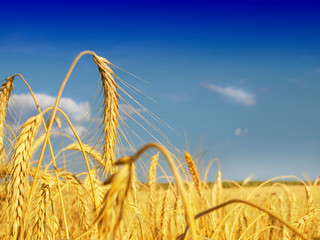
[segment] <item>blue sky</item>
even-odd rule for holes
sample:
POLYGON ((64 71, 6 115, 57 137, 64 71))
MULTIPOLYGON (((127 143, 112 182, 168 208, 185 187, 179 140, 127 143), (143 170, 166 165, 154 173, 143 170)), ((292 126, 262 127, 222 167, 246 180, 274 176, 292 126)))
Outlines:
MULTIPOLYGON (((249 1, 141 2, 130 3, 123 1, 110 3, 102 1, 81 1, 64 3, 54 2, 44 3, 31 2, 27 5, 17 2, 0 4, 0 78, 3 79, 17 72, 22 73, 36 93, 55 96, 70 64, 77 54, 84 50, 92 50, 118 66, 144 79, 151 84, 146 84, 125 74, 120 73, 123 78, 157 101, 157 104, 143 97, 138 97, 140 101, 174 129, 173 131, 164 126, 158 126, 175 146, 181 150, 190 149, 203 173, 209 161, 214 158, 220 158, 224 178, 239 180, 253 174, 255 179, 265 179, 281 175, 296 175, 303 178, 305 173, 314 180, 320 173, 320 79, 320 5, 315 1, 249 1), (200 142, 200 153, 207 153, 202 157, 195 155, 200 142)), ((90 101, 97 87, 99 77, 90 57, 84 57, 79 63, 64 93, 64 97, 72 99, 77 107, 90 101)), ((15 94, 27 93, 26 88, 20 83, 15 84, 15 94)), ((214 167, 210 172, 213 181, 216 171, 214 167)))

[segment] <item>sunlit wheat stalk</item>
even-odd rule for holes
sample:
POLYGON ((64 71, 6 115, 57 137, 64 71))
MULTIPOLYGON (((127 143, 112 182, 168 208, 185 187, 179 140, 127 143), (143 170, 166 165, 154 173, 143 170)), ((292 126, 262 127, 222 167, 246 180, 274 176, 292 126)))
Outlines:
MULTIPOLYGON (((209 213, 217 210, 231 204, 237 203, 241 203, 255 208, 266 213, 271 217, 277 220, 281 223, 288 227, 290 229, 300 237, 305 240, 306 240, 310 239, 306 235, 292 225, 292 224, 278 216, 267 208, 263 207, 251 202, 245 200, 239 199, 234 199, 227 201, 216 206, 208 209, 195 215, 194 219, 197 219, 209 213)), ((186 236, 188 230, 187 226, 184 233, 180 235, 177 239, 184 239, 186 236)))
POLYGON ((157 188, 156 181, 156 176, 157 164, 159 156, 159 153, 158 153, 152 157, 151 158, 150 168, 149 170, 148 177, 149 193, 148 191, 149 199, 149 205, 151 220, 152 227, 154 234, 155 237, 156 233, 156 207, 157 209, 156 201, 157 191, 156 186, 157 188))
POLYGON ((167 190, 164 194, 162 202, 161 215, 160 214, 161 218, 160 229, 161 229, 162 239, 168 239, 167 232, 168 218, 169 214, 168 211, 169 207, 168 200, 169 191, 167 190))

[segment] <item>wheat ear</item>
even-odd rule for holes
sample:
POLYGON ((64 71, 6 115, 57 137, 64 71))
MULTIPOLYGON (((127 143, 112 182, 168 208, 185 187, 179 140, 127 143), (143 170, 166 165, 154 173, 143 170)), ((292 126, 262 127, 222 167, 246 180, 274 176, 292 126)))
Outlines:
POLYGON ((18 137, 17 142, 14 148, 14 152, 12 156, 12 174, 8 185, 9 205, 10 227, 10 238, 15 239, 23 237, 21 231, 22 226, 24 218, 23 214, 25 209, 25 202, 28 196, 28 190, 29 184, 28 180, 29 168, 29 161, 31 157, 32 144, 36 136, 39 127, 41 123, 41 115, 37 115, 37 116, 29 118, 25 124, 21 127, 21 131, 18 137))
POLYGON ((186 161, 191 175, 196 189, 198 193, 200 198, 204 200, 204 198, 203 194, 201 190, 201 182, 197 169, 191 156, 190 153, 186 152, 185 151, 184 156, 186 161))
POLYGON ((117 231, 123 216, 124 208, 130 186, 132 182, 132 170, 131 172, 132 164, 127 162, 120 170, 109 177, 104 183, 105 184, 111 185, 111 186, 106 195, 104 201, 104 205, 96 221, 98 224, 98 235, 99 239, 117 239, 117 231))
POLYGON ((115 75, 109 66, 110 62, 104 58, 93 54, 93 59, 98 67, 101 77, 103 87, 104 91, 104 127, 105 139, 103 156, 103 160, 105 168, 108 172, 113 172, 114 166, 114 148, 116 140, 117 135, 118 117, 119 116, 118 111, 118 100, 117 85, 113 77, 115 75))
POLYGON ((39 187, 33 202, 34 205, 32 213, 34 213, 34 220, 33 218, 34 224, 32 230, 33 233, 32 238, 37 240, 46 239, 46 228, 48 224, 47 223, 48 219, 47 206, 49 202, 49 185, 44 183, 42 183, 39 187))
POLYGON ((4 147, 3 138, 4 132, 3 134, 4 128, 4 123, 6 115, 6 110, 11 93, 12 95, 13 87, 13 83, 14 77, 8 77, 2 85, 0 89, 0 164, 4 162, 5 162, 4 157, 4 147))

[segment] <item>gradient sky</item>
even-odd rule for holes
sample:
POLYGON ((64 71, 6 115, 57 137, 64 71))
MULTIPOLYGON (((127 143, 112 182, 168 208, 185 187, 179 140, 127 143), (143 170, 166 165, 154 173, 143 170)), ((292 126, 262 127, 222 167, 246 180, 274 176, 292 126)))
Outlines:
MULTIPOLYGON (((138 99, 176 131, 160 126, 162 131, 176 147, 182 150, 190 148, 203 173, 209 161, 214 158, 220 159, 224 179, 241 180, 252 174, 255 179, 265 179, 282 175, 296 175, 302 178, 307 174, 313 180, 320 174, 320 4, 315 1, 233 1, 133 2, 81 1, 65 3, 60 2, 22 4, 16 1, 0 3, 0 78, 4 79, 18 71, 26 78, 35 92, 55 97, 70 64, 77 54, 84 50, 92 50, 118 66, 142 78, 152 84, 146 84, 125 74, 123 78, 156 100, 157 104, 145 98, 138 99), (205 157, 195 156, 198 146, 205 157)), ((90 57, 83 57, 68 84, 64 96, 73 100, 76 105, 90 100, 97 87, 97 71, 90 57)), ((15 94, 27 93, 26 89, 20 82, 15 85, 15 94)), ((209 180, 213 180, 216 173, 215 166, 210 172, 209 180)))

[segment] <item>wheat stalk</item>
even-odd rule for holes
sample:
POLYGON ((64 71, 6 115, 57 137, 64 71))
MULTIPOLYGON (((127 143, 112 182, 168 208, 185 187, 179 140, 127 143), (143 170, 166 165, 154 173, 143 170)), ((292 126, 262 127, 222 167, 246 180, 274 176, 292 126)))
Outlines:
POLYGON ((4 155, 5 155, 4 148, 4 144, 3 140, 4 132, 3 134, 4 128, 4 124, 6 116, 6 110, 11 93, 12 95, 13 87, 13 83, 14 77, 8 77, 2 85, 0 89, 0 164, 4 162, 5 162, 4 155))
POLYGON ((41 123, 41 115, 37 115, 37 116, 29 118, 25 124, 21 127, 21 131, 18 137, 17 142, 14 148, 15 149, 12 158, 12 172, 8 186, 9 211, 10 221, 10 237, 13 239, 22 238, 24 234, 20 232, 24 219, 23 213, 24 213, 25 204, 28 194, 28 190, 29 184, 28 180, 29 168, 29 161, 31 157, 32 144, 36 136, 39 127, 41 123))
POLYGON ((169 190, 167 190, 164 194, 162 202, 161 215, 160 219, 161 219, 160 227, 162 236, 162 239, 168 239, 167 233, 168 223, 168 211, 169 205, 168 200, 169 190))
POLYGON ((152 157, 151 156, 151 161, 149 170, 148 174, 148 178, 149 192, 148 191, 149 199, 149 204, 151 220, 152 227, 154 234, 155 237, 156 233, 156 207, 157 209, 156 200, 156 186, 157 188, 156 181, 156 176, 157 164, 159 156, 159 151, 157 154, 152 157))

